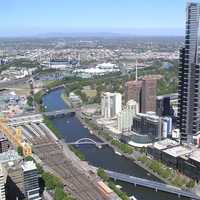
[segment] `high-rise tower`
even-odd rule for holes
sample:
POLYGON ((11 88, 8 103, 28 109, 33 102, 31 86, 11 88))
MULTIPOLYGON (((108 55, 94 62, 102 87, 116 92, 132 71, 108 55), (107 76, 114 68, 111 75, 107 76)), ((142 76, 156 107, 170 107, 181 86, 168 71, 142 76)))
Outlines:
POLYGON ((187 11, 186 24, 185 43, 184 47, 180 50, 180 54, 179 77, 179 84, 178 91, 179 95, 178 118, 178 124, 180 129, 181 137, 181 142, 188 142, 188 143, 192 142, 192 135, 196 133, 199 129, 200 121, 200 69, 198 59, 198 34, 199 24, 200 4, 191 2, 187 4, 187 8, 186 13, 187 11))
POLYGON ((130 81, 126 82, 125 87, 125 98, 127 103, 130 100, 135 100, 139 105, 139 112, 145 113, 149 111, 156 111, 156 93, 157 81, 157 77, 151 76, 146 76, 144 77, 134 81, 130 81))

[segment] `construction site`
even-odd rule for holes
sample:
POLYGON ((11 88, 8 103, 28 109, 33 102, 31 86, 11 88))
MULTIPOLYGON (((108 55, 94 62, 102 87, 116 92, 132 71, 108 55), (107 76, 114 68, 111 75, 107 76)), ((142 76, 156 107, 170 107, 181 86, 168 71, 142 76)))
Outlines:
POLYGON ((21 147, 23 151, 23 156, 29 156, 35 154, 40 160, 45 169, 49 171, 61 179, 64 185, 65 191, 73 196, 76 200, 101 200, 108 199, 103 193, 98 183, 100 181, 95 174, 89 173, 82 169, 80 163, 78 164, 73 162, 68 154, 68 147, 63 145, 55 136, 47 126, 42 122, 41 117, 38 118, 38 121, 30 122, 32 121, 31 117, 25 122, 20 123, 20 118, 18 121, 17 125, 11 119, 10 121, 2 120, 0 122, 0 130, 10 141, 13 144, 17 147, 21 147))

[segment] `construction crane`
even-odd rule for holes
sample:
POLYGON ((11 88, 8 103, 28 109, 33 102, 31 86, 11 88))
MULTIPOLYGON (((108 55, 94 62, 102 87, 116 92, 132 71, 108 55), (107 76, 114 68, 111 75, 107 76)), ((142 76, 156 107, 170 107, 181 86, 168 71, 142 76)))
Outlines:
POLYGON ((0 130, 8 139, 11 143, 17 147, 21 147, 22 148, 22 152, 25 157, 33 155, 32 154, 32 149, 30 145, 31 144, 29 144, 24 141, 23 142, 22 136, 22 132, 20 128, 16 128, 16 131, 12 131, 14 130, 12 129, 11 128, 7 126, 7 122, 6 119, 0 119, 0 130))

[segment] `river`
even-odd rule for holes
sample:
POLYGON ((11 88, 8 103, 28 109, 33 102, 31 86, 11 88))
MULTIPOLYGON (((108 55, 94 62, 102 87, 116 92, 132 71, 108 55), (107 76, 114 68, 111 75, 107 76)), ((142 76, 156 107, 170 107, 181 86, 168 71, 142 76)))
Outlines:
MULTIPOLYGON (((151 175, 146 171, 131 161, 122 156, 116 154, 111 147, 105 146, 101 149, 97 148, 93 145, 83 145, 78 147, 85 156, 86 160, 89 164, 94 166, 127 174, 132 175, 143 178, 159 181, 157 178, 151 175)), ((76 116, 68 116, 61 118, 51 119, 54 125, 64 137, 66 142, 73 142, 81 138, 88 137, 98 141, 96 137, 90 134, 89 130, 82 125, 76 116)), ((136 187, 131 184, 129 184, 122 182, 117 182, 117 184, 121 185, 123 190, 129 195, 133 195, 139 200, 186 200, 189 198, 178 198, 178 196, 163 192, 155 192, 154 190, 141 187, 136 187)), ((66 103, 62 100, 61 95, 64 89, 60 88, 52 91, 47 94, 43 97, 43 103, 46 107, 47 111, 51 111, 56 110, 63 109, 67 107, 66 103)))

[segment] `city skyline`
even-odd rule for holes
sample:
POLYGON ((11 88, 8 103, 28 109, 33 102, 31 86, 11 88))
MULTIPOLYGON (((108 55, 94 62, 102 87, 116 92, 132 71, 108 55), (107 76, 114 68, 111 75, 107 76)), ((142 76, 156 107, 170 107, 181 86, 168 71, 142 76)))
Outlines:
POLYGON ((153 0, 150 2, 146 2, 145 0, 137 1, 126 0, 126 1, 119 0, 119 1, 110 0, 109 2, 104 0, 98 2, 90 0, 82 1, 78 0, 67 2, 63 0, 56 1, 52 1, 43 0, 45 1, 34 0, 29 1, 21 0, 20 2, 16 0, 11 0, 2 2, 2 7, 8 9, 2 9, 0 15, 1 19, 5 19, 5 21, 2 20, 0 31, 0 36, 35 36, 53 33, 71 34, 76 33, 115 33, 129 35, 172 35, 179 36, 184 34, 184 30, 185 8, 186 0, 174 0, 173 3, 166 0, 161 2, 157 0, 153 0))

